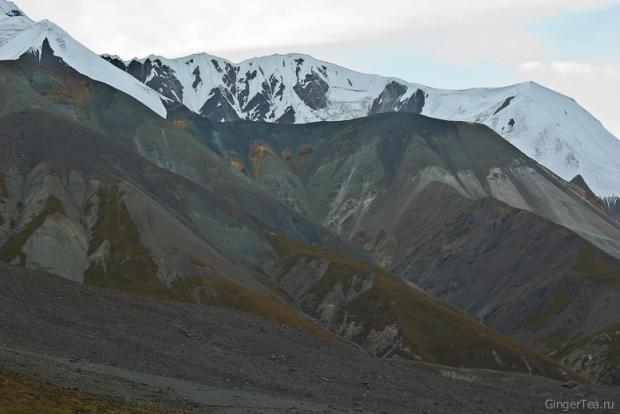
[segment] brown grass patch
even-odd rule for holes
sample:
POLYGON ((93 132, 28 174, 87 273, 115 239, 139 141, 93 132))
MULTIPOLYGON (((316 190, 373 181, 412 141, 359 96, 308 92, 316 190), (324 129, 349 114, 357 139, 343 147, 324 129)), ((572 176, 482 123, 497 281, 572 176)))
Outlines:
POLYGON ((44 414, 98 413, 121 414, 142 414, 169 413, 174 411, 145 407, 94 396, 31 380, 0 372, 0 413, 23 414, 44 414))
POLYGON ((63 208, 62 202, 56 196, 50 196, 46 202, 45 208, 18 232, 11 236, 0 248, 0 261, 6 262, 10 262, 21 255, 24 246, 28 240, 45 222, 48 217, 53 214, 58 212, 62 212, 63 208))

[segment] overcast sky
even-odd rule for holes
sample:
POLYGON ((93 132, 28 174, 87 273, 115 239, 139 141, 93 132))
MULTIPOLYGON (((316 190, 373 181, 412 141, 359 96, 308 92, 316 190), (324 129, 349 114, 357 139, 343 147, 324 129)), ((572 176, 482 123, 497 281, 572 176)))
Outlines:
POLYGON ((532 80, 571 96, 603 122, 611 132, 620 138, 620 42, 620 0, 309 0, 104 0, 14 0, 32 19, 51 19, 96 52, 117 54, 125 58, 155 54, 177 57, 203 51, 237 61, 258 55, 293 52, 305 53, 364 72, 395 76, 410 81, 443 88, 464 88, 480 86, 498 86, 525 80, 532 80))

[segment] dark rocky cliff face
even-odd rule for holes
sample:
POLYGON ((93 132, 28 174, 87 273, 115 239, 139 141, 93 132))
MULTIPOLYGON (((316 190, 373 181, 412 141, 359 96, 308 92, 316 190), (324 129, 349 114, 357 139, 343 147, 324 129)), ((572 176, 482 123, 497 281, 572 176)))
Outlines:
POLYGON ((174 71, 157 59, 153 61, 148 59, 142 64, 136 61, 132 61, 128 67, 127 72, 164 96, 174 101, 183 102, 183 87, 174 74, 174 71), (153 73, 156 75, 149 78, 153 73))
POLYGON ((199 112, 207 118, 220 122, 225 121, 235 121, 240 119, 231 102, 232 97, 229 94, 225 95, 226 91, 223 92, 220 88, 214 88, 211 92, 210 96, 199 112))
MULTIPOLYGON (((219 62, 213 58, 211 63, 222 79, 222 85, 212 89, 207 99, 199 111, 201 115, 218 122, 235 121, 242 119, 290 124, 295 123, 297 113, 293 107, 287 108, 282 115, 276 118, 275 111, 275 103, 282 100, 287 87, 282 80, 273 74, 260 84, 260 90, 250 97, 251 83, 258 75, 256 68, 240 74, 240 68, 227 62, 219 62)), ((184 89, 174 70, 157 59, 147 59, 143 62, 135 60, 127 64, 114 57, 104 56, 105 59, 118 68, 125 71, 172 101, 183 103, 184 89)), ((327 93, 330 87, 316 71, 300 79, 298 70, 298 80, 291 87, 304 104, 315 111, 327 107, 327 93)), ((194 79, 191 86, 196 89, 204 82, 199 66, 192 72, 194 79)), ((302 65, 303 61, 299 60, 296 65, 302 65)), ((189 64, 194 63, 190 59, 189 64)))
POLYGON ((387 85, 380 95, 374 101, 369 112, 369 115, 390 112, 407 112, 420 114, 425 104, 425 92, 418 88, 411 96, 403 100, 403 96, 407 93, 408 89, 406 86, 394 81, 387 85))
POLYGON ((105 55, 101 57, 106 60, 118 68, 124 71, 128 70, 124 62, 119 59, 115 57, 105 55))
POLYGON ((400 98, 407 92, 407 88, 403 85, 397 82, 393 81, 387 85, 380 95, 375 100, 370 110, 370 115, 387 112, 392 112, 396 107, 400 98))
MULTIPOLYGON (((143 83, 172 101, 179 102, 183 102, 183 87, 175 75, 175 73, 171 68, 164 64, 158 59, 153 60, 147 59, 143 62, 137 60, 133 60, 127 65, 117 58, 108 56, 101 57, 106 60, 118 68, 130 74, 143 83)), ((199 72, 196 77, 199 79, 199 72)))
POLYGON ((299 79, 293 89, 303 102, 310 108, 316 110, 325 108, 327 105, 327 93, 329 89, 329 85, 319 76, 315 73, 307 74, 303 79, 299 79))

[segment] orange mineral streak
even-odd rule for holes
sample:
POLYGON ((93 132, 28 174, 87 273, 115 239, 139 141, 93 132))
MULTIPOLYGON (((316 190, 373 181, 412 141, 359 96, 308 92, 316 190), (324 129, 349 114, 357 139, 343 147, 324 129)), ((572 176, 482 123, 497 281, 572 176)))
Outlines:
POLYGON ((256 180, 260 180, 260 173, 262 161, 266 158, 274 155, 273 151, 269 145, 263 142, 258 144, 252 148, 250 156, 250 160, 252 165, 253 172, 256 180))
POLYGON ((90 97, 92 93, 91 83, 89 79, 85 79, 66 81, 63 78, 52 75, 48 75, 49 79, 55 83, 57 87, 44 91, 40 94, 48 98, 55 99, 63 99, 80 104, 85 104, 90 97))

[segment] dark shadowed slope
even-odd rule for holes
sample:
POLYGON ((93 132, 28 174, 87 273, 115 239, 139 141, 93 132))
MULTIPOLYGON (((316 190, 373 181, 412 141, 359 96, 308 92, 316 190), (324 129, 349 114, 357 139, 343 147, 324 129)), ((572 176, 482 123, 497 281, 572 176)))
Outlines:
MULTIPOLYGON (((561 351, 582 338, 610 328, 618 323, 618 310, 620 306, 620 262, 565 228, 543 219, 527 211, 515 209, 493 199, 472 200, 462 197, 451 188, 441 184, 432 184, 412 200, 408 213, 399 220, 394 237, 402 241, 395 250, 389 251, 393 258, 392 270, 435 295, 479 318, 486 324, 560 358, 561 351)), ((583 373, 598 372, 593 377, 612 384, 605 373, 617 370, 616 352, 609 347, 608 357, 581 361, 573 366, 583 373)), ((365 234, 360 234, 358 242, 384 256, 388 250, 381 244, 371 246, 365 234)), ((612 335, 614 343, 620 339, 612 335)))
MULTIPOLYGON (((348 122, 285 126, 244 123, 215 124, 193 117, 187 128, 232 165, 300 213, 371 253, 376 263, 479 318, 491 326, 554 355, 574 342, 618 323, 619 290, 617 286, 619 227, 599 203, 530 160, 486 127, 460 123, 451 123, 405 114, 391 114, 348 122)), ((613 358, 607 358, 605 369, 598 362, 596 370, 614 370, 613 358)), ((577 363, 574 367, 585 372, 592 370, 590 364, 577 363)))
POLYGON ((614 256, 620 256, 620 226, 588 201, 568 187, 567 183, 537 164, 485 126, 458 122, 447 122, 410 114, 386 114, 345 122, 311 124, 295 126, 278 126, 243 122, 223 124, 215 124, 187 113, 180 113, 173 119, 187 123, 187 129, 231 164, 246 172, 271 193, 343 236, 348 237, 358 229, 386 219, 385 211, 396 206, 396 213, 389 216, 393 222, 375 224, 384 226, 393 224, 409 199, 431 182, 444 182, 471 199, 492 197, 513 207, 528 210, 570 229, 614 256))

